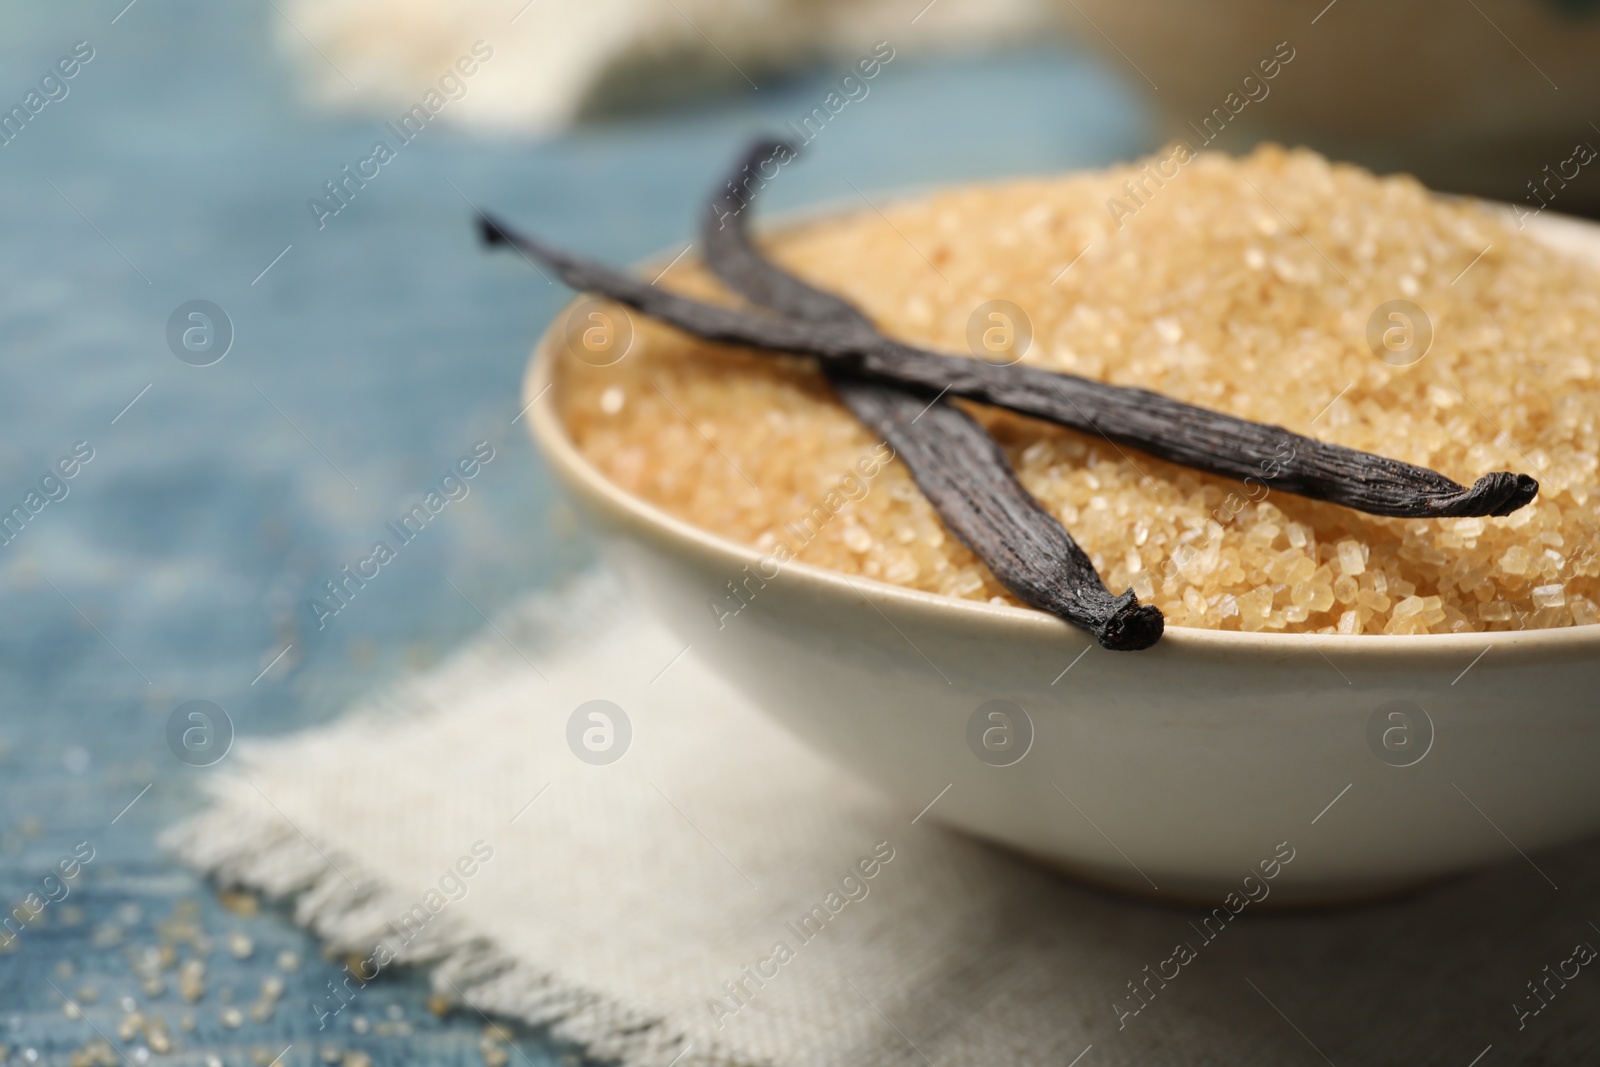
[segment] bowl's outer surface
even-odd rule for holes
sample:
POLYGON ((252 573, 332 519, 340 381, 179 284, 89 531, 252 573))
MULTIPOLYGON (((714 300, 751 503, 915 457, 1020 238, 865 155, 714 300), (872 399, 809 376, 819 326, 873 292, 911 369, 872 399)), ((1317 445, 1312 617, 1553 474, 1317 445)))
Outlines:
POLYGON ((1575 145, 1592 139, 1590 104, 1600 92, 1600 65, 1593 60, 1600 37, 1600 11, 1593 3, 1474 0, 1477 10, 1446 0, 1361 5, 1317 3, 1304 13, 1271 0, 1223 0, 1200 4, 1155 0, 1074 0, 1059 7, 1082 28, 1082 41, 1127 73, 1135 89, 1151 83, 1150 102, 1162 112, 1169 136, 1199 148, 1220 132, 1229 151, 1264 139, 1312 146, 1330 157, 1357 162, 1379 172, 1407 171, 1433 187, 1508 199, 1532 208, 1553 198, 1560 211, 1593 211, 1600 200, 1594 181, 1550 181, 1544 167, 1576 173, 1575 145), (1262 78, 1261 61, 1291 57, 1271 78, 1262 78))
MULTIPOLYGON (((1600 829, 1600 626, 1516 632, 1398 637, 1255 634, 1174 628, 1152 650, 1108 653, 1084 633, 1040 612, 942 597, 796 563, 777 567, 753 549, 720 539, 618 489, 584 459, 568 439, 551 396, 559 335, 553 329, 538 346, 525 383, 531 431, 557 475, 598 529, 623 580, 692 646, 691 650, 812 746, 904 802, 908 823, 936 798, 923 817, 1000 841, 1088 878, 1135 892, 1218 903, 1264 861, 1295 850, 1272 887, 1273 903, 1338 901, 1383 893, 1497 860, 1514 859, 1600 829), (1026 710, 1033 743, 1020 761, 1000 768, 978 759, 966 738, 975 709, 997 699, 1026 710), (1389 719, 1391 701, 1408 701, 1408 719, 1389 719)), ((1600 250, 1600 228, 1561 219, 1565 240, 1580 232, 1600 250)))

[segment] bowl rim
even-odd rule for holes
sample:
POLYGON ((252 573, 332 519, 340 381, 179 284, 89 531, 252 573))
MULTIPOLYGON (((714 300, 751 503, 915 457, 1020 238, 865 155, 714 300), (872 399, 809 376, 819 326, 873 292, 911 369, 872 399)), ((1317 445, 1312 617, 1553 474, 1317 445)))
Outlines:
MULTIPOLYGON (((1464 653, 1477 653, 1472 665, 1494 650, 1516 649, 1520 659, 1571 658, 1576 654, 1600 652, 1600 623, 1549 628, 1412 635, 1330 634, 1290 631, 1236 631, 1168 625, 1160 641, 1147 652, 1256 653, 1275 659, 1309 647, 1325 657, 1334 651, 1347 658, 1354 652, 1382 663, 1418 657, 1454 661, 1464 653)), ((570 312, 589 297, 577 292, 551 318, 534 347, 523 376, 522 403, 528 431, 563 484, 633 528, 677 541, 679 547, 726 559, 731 574, 767 558, 769 554, 706 530, 622 489, 586 459, 569 436, 554 399, 557 329, 570 312)), ((1035 640, 1068 637, 1083 645, 1098 647, 1091 634, 1039 609, 970 600, 921 590, 791 559, 781 565, 782 573, 831 595, 854 601, 870 595, 872 600, 933 622, 997 628, 996 636, 1035 640)), ((1591 244, 1600 262, 1600 223, 1544 211, 1528 224, 1550 238, 1551 246, 1572 255, 1575 243, 1591 244)), ((834 197, 815 204, 768 214, 754 228, 771 237, 837 216, 850 201, 834 197)), ((631 268, 645 274, 681 260, 686 249, 678 244, 634 262, 631 268)), ((888 196, 924 195, 950 186, 922 184, 890 190, 888 196)), ((1510 214, 1512 206, 1482 199, 1482 205, 1510 214)))

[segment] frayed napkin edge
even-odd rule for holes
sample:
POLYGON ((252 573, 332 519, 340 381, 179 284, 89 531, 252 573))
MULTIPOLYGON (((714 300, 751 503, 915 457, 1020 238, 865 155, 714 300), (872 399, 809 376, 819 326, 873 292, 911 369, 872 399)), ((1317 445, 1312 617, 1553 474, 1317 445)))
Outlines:
MULTIPOLYGON (((538 1028, 581 1048, 587 1056, 629 1067, 757 1067, 723 1047, 696 1047, 663 1018, 644 1015, 606 995, 522 961, 497 947, 493 938, 466 927, 455 916, 434 916, 413 937, 400 934, 388 917, 406 913, 416 903, 348 856, 310 839, 285 818, 242 801, 235 791, 249 782, 242 772, 223 772, 207 784, 210 805, 167 830, 158 840, 163 849, 220 886, 248 888, 270 899, 291 901, 294 920, 338 952, 367 952, 370 962, 384 946, 390 958, 380 966, 427 967, 432 989, 489 1020, 493 1015, 538 1028)), ((529 594, 437 667, 360 702, 322 726, 250 745, 241 757, 248 763, 284 757, 296 747, 327 731, 346 729, 353 721, 393 715, 398 708, 417 716, 442 713, 428 690, 442 677, 509 664, 531 647, 552 655, 610 617, 623 600, 612 578, 603 572, 588 572, 558 590, 529 594)))

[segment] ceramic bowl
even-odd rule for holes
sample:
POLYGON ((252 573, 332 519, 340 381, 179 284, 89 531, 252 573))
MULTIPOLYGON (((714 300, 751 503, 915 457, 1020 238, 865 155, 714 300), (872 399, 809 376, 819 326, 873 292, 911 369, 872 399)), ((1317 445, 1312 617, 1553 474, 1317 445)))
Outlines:
POLYGON ((1360 163, 1380 172, 1405 170, 1432 187, 1497 197, 1534 207, 1545 201, 1558 211, 1591 213, 1600 207, 1600 182, 1581 175, 1595 166, 1574 152, 1581 143, 1600 147, 1590 103, 1600 91, 1600 5, 1590 0, 1416 0, 1383 4, 1329 3, 1287 6, 1275 0, 1217 0, 1202 4, 1162 0, 1073 0, 1055 5, 1065 19, 1131 88, 1145 94, 1162 119, 1163 134, 1201 148, 1212 138, 1232 151, 1262 139, 1312 146, 1330 157, 1360 163))
MULTIPOLYGON (((1536 881, 1539 851, 1600 829, 1600 625, 1535 631, 1385 637, 1226 632, 1171 626, 1155 648, 1137 653, 1109 653, 1077 629, 1038 611, 950 598, 793 562, 749 585, 749 604, 733 616, 711 609, 732 582, 774 570, 760 552, 684 522, 610 482, 573 447, 554 405, 563 332, 552 328, 535 352, 524 383, 530 430, 554 472, 598 532, 624 581, 712 668, 813 747, 900 800, 908 824, 936 822, 999 842, 1093 882, 1160 898, 1217 904, 1273 872, 1268 904, 1333 902, 1383 894, 1499 860, 1525 864, 1536 881)), ((1541 216, 1540 231, 1579 252, 1600 256, 1600 227, 1541 216)))

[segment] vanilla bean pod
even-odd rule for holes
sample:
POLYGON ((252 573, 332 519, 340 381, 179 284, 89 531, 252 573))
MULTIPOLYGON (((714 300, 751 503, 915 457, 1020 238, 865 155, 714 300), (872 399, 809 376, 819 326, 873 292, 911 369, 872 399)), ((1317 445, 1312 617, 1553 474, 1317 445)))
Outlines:
POLYGON ((746 211, 753 207, 756 191, 741 181, 744 174, 786 150, 793 151, 786 142, 760 140, 751 145, 728 181, 726 190, 712 197, 700 231, 705 248, 704 261, 720 281, 752 302, 793 318, 853 331, 865 340, 878 332, 864 312, 844 298, 813 286, 780 267, 757 250, 750 238, 746 211), (737 191, 741 187, 745 190, 742 198, 737 191))
POLYGON ((926 351, 888 338, 869 325, 845 322, 811 322, 720 307, 677 295, 604 266, 549 247, 485 215, 480 217, 481 234, 488 244, 510 246, 553 269, 573 289, 595 292, 706 340, 815 357, 840 364, 861 377, 903 384, 989 403, 1128 446, 1193 469, 1240 480, 1254 480, 1274 489, 1382 516, 1420 518, 1509 514, 1532 500, 1539 486, 1531 476, 1495 471, 1467 487, 1426 468, 1329 443, 1182 402, 1141 388, 1117 386, 1023 365, 995 366, 981 360, 926 351))
POLYGON ((1113 598, 1088 558, 1063 526, 1019 483, 1004 452, 981 425, 955 406, 900 385, 852 379, 842 370, 829 380, 856 418, 891 444, 947 527, 972 549, 998 580, 1029 606, 1048 612, 1092 633, 1103 647, 1115 651, 1138 651, 1152 646, 1163 634, 1164 616, 1154 605, 1141 605, 1131 590, 1113 598))
MULTIPOLYGON (((1140 604, 1131 590, 1113 598, 1088 558, 1063 526, 1019 482, 1005 454, 986 430, 967 414, 936 395, 905 386, 860 379, 838 363, 823 361, 823 371, 840 399, 865 426, 885 439, 893 448, 945 525, 978 556, 1000 582, 1028 606, 1046 611, 1094 634, 1104 648, 1119 651, 1141 650, 1155 643, 1164 631, 1164 618, 1157 607, 1140 604)), ((797 319, 871 329, 870 321, 852 304, 789 275, 761 255, 750 243, 742 210, 749 206, 723 193, 712 200, 702 228, 706 265, 730 288, 757 304, 797 319)), ((748 162, 755 163, 772 146, 756 145, 748 162)))

